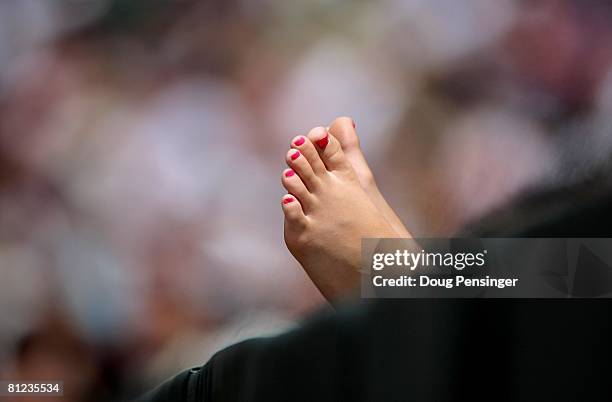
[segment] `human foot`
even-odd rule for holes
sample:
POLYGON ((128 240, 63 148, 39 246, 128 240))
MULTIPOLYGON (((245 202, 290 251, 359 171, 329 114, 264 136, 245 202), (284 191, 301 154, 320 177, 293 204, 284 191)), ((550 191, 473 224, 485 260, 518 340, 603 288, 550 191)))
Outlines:
POLYGON ((285 241, 290 251, 303 267, 324 296, 331 301, 356 289, 360 278, 359 271, 361 255, 361 238, 398 237, 397 233, 372 201, 360 183, 355 171, 345 155, 339 141, 323 127, 318 127, 310 131, 307 137, 299 136, 292 141, 292 149, 287 153, 286 160, 290 168, 283 172, 282 183, 289 193, 282 198, 282 206, 285 216, 285 241))
POLYGON ((397 237, 412 237, 401 221, 387 202, 378 188, 371 170, 360 147, 359 139, 356 133, 355 123, 353 119, 349 117, 339 117, 332 122, 328 130, 339 142, 343 150, 346 157, 351 164, 358 178, 361 185, 370 198, 373 203, 387 220, 397 233, 397 237))

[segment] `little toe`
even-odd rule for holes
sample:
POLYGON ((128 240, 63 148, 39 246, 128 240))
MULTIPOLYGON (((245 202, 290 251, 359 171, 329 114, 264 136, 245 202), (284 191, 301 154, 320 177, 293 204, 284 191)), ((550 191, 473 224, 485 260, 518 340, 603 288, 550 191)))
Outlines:
POLYGON ((321 175, 326 173, 326 168, 317 151, 313 143, 304 136, 297 136, 292 140, 291 147, 300 151, 302 154, 308 161, 313 171, 317 175, 321 175))
POLYGON ((281 181, 283 186, 289 193, 297 198, 300 202, 306 214, 311 200, 311 195, 310 193, 301 179, 295 172, 293 169, 286 169, 283 173, 281 181))
POLYGON ((312 192, 317 188, 319 182, 319 178, 315 174, 309 162, 302 154, 299 150, 294 149, 290 149, 286 156, 286 161, 289 167, 300 177, 302 181, 305 185, 308 190, 312 192))
POLYGON ((299 201, 294 196, 290 194, 285 194, 282 198, 281 202, 284 215, 287 223, 296 227, 296 228, 305 226, 307 219, 304 213, 301 205, 299 201))
POLYGON ((316 148, 323 162, 329 171, 339 170, 342 171, 348 171, 352 169, 350 163, 345 156, 339 141, 324 128, 320 127, 311 131, 308 136, 312 143, 316 145, 316 148))

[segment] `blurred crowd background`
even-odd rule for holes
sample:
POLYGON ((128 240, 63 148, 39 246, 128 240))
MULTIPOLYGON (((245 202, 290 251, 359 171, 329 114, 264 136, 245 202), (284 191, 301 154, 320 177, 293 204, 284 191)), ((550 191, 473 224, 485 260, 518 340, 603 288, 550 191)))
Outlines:
POLYGON ((163 1, 107 0, 1 0, 0 5, 0 379, 63 379, 68 401, 120 399, 133 395, 182 369, 204 363, 218 348, 244 338, 281 332, 318 308, 326 308, 322 298, 284 247, 282 236, 280 177, 290 139, 345 114, 354 118, 365 152, 384 194, 415 236, 449 236, 466 223, 506 203, 522 191, 581 180, 609 160, 612 101, 612 3, 605 1, 384 0, 380 1, 185 0, 163 1))

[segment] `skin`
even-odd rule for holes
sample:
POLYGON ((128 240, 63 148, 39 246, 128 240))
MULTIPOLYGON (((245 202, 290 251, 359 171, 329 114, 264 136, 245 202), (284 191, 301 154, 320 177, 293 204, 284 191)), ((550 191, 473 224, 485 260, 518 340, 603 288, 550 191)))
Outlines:
POLYGON ((289 193, 282 198, 282 206, 285 217, 284 234, 288 249, 300 263, 323 295, 332 303, 358 289, 360 278, 361 239, 365 237, 392 238, 409 236, 408 232, 388 205, 378 190, 370 170, 360 150, 352 120, 348 118, 336 119, 329 128, 317 127, 311 130, 308 135, 295 137, 286 156, 287 163, 290 168, 283 172, 282 183, 289 193))
POLYGON ((387 202, 378 188, 371 170, 360 147, 359 139, 355 129, 355 122, 349 117, 339 117, 333 121, 328 130, 340 143, 346 157, 352 166, 362 187, 366 192, 374 204, 387 220, 397 233, 397 238, 410 238, 412 237, 399 218, 387 202))

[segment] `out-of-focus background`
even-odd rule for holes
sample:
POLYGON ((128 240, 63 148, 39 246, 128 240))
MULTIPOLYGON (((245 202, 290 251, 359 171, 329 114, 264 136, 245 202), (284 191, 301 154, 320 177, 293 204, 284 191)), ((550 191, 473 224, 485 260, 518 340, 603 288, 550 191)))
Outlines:
POLYGON ((381 1, 264 1, 2 0, 0 4, 0 379, 64 379, 67 401, 119 399, 139 392, 180 370, 204 362, 219 348, 242 338, 279 332, 326 304, 283 245, 280 198, 284 193, 279 180, 290 138, 344 114, 353 117, 380 188, 416 236, 448 235, 528 188, 578 180, 609 157, 612 102, 612 6, 606 1, 385 0, 381 1))

